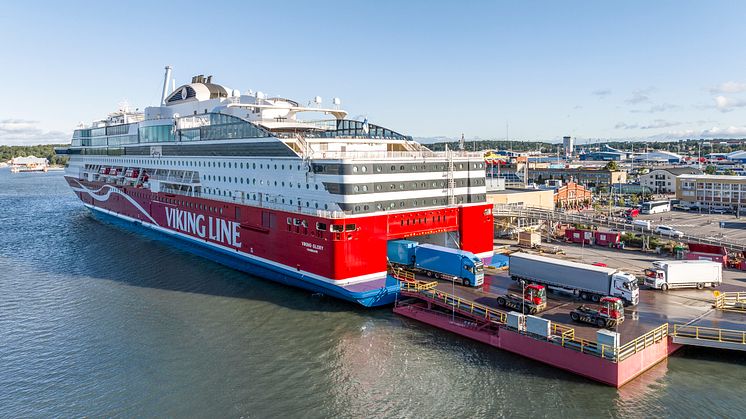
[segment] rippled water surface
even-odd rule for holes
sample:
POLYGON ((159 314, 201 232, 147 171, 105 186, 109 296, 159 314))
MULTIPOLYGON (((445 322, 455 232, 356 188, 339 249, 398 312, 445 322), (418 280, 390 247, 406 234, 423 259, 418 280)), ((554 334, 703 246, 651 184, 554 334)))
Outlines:
POLYGON ((528 360, 397 317, 387 308, 371 310, 256 279, 200 258, 160 241, 94 219, 66 187, 61 173, 12 175, 5 169, 0 170, 0 417, 99 416, 246 417, 402 417, 511 416, 554 417, 622 416, 737 417, 742 415, 746 356, 699 350, 685 350, 621 390, 614 390, 528 360))

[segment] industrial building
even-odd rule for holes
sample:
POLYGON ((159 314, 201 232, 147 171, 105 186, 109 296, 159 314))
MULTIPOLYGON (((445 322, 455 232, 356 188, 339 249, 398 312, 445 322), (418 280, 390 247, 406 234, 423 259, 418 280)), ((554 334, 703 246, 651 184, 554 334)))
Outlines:
POLYGON ((635 155, 634 160, 638 162, 667 164, 676 163, 682 162, 683 158, 681 155, 671 152, 659 150, 635 155))
MULTIPOLYGON (((532 164, 526 169, 525 165, 521 164, 515 165, 506 165, 502 166, 499 174, 494 176, 498 177, 505 178, 507 187, 517 186, 524 183, 534 183, 542 186, 547 180, 559 180, 563 182, 568 182, 573 181, 584 186, 592 188, 626 183, 627 179, 627 171, 611 171, 601 168, 567 167, 552 167, 546 164, 532 164)), ((488 173, 488 177, 492 176, 488 173)))
POLYGON ((613 151, 594 151, 579 155, 581 161, 622 161, 626 159, 626 153, 613 151))
POLYGON ((507 189, 500 191, 488 192, 486 196, 487 201, 495 205, 511 205, 547 209, 553 210, 555 208, 554 201, 554 191, 550 189, 507 189))

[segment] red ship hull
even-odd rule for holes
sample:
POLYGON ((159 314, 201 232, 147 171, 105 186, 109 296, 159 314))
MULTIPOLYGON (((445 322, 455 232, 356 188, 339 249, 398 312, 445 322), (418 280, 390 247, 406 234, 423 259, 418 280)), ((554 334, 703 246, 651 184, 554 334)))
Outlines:
POLYGON ((396 282, 387 277, 386 249, 388 240, 448 232, 458 232, 459 247, 486 259, 492 256, 492 222, 491 204, 480 204, 377 214, 334 219, 204 198, 153 192, 146 188, 124 187, 98 182, 90 182, 67 176, 66 180, 81 200, 92 210, 156 230, 222 254, 219 261, 252 273, 258 268, 268 270, 262 276, 292 285, 353 301, 367 306, 387 304, 393 301, 398 289, 396 282), (225 263, 226 256, 241 263, 225 263))

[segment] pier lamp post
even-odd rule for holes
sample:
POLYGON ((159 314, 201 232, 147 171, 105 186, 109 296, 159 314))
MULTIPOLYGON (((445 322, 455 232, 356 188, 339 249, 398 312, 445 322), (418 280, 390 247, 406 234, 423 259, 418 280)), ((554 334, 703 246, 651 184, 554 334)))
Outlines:
POLYGON ((526 284, 525 280, 521 279, 520 281, 522 289, 521 297, 522 305, 522 314, 525 315, 525 290, 526 284))

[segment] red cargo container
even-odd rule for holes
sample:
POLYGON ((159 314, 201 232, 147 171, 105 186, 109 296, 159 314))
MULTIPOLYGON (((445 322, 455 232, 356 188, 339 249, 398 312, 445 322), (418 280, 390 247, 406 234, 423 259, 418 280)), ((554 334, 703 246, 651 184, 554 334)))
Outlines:
POLYGON ((717 254, 712 253, 694 252, 687 252, 685 256, 687 260, 707 260, 721 263, 725 267, 727 267, 727 255, 717 254))
POLYGON ((691 252, 697 253, 712 254, 723 255, 727 255, 727 251, 724 247, 706 244, 696 243, 688 243, 688 247, 691 252))
POLYGON ((592 231, 581 230, 575 229, 567 229, 565 232, 565 236, 566 240, 571 242, 580 244, 584 242, 585 244, 592 245, 594 239, 592 231))
POLYGON ((608 247, 616 246, 620 243, 621 239, 621 234, 618 232, 601 232, 595 231, 595 241, 596 245, 603 246, 610 246, 608 247))

